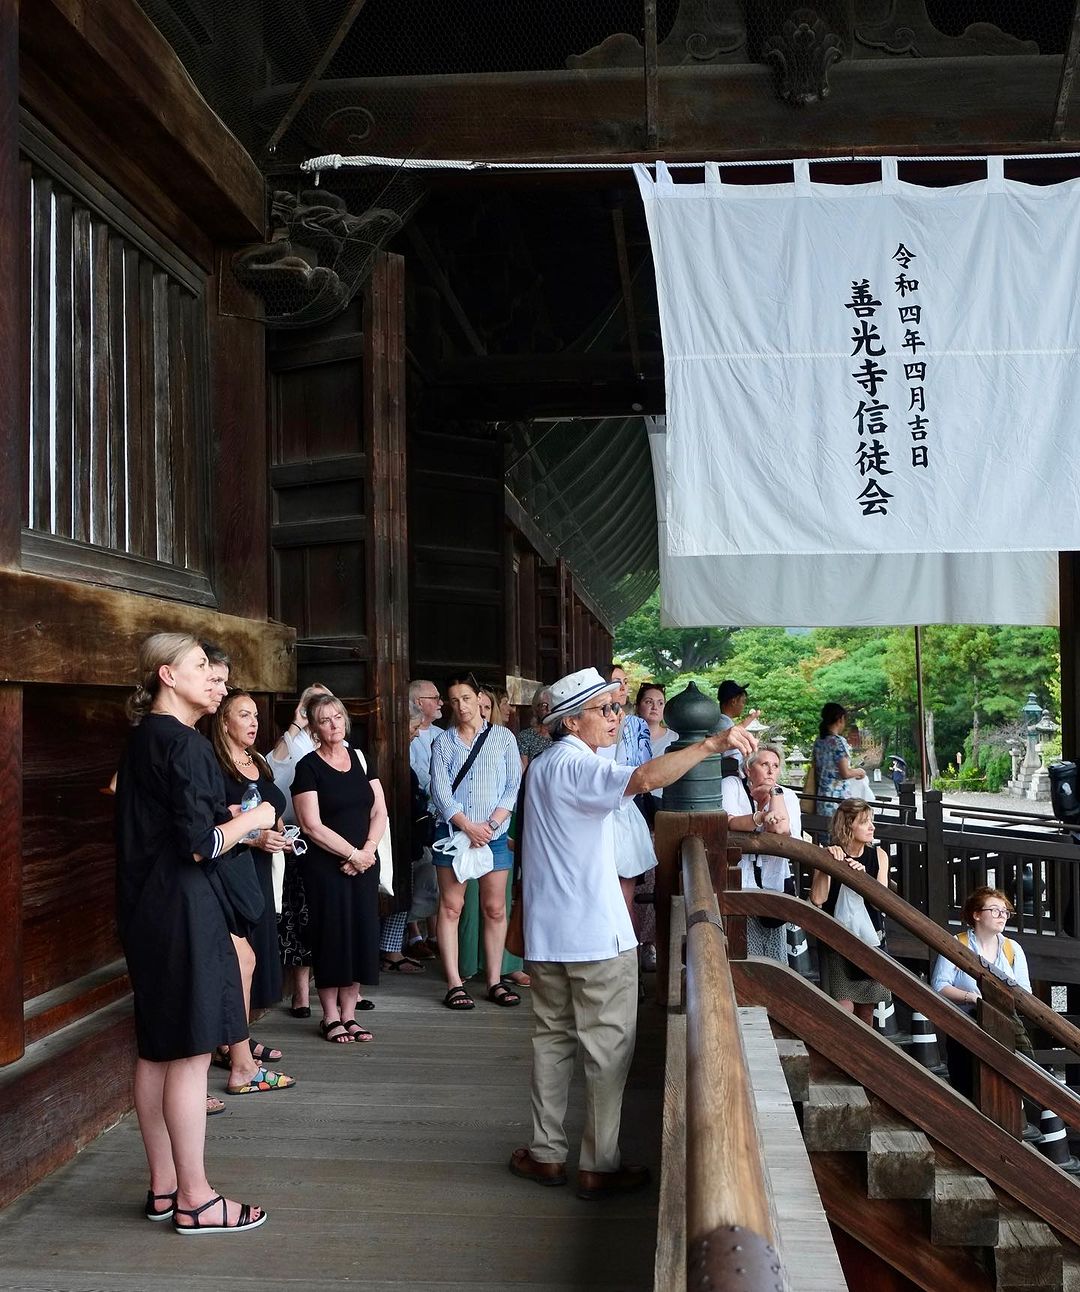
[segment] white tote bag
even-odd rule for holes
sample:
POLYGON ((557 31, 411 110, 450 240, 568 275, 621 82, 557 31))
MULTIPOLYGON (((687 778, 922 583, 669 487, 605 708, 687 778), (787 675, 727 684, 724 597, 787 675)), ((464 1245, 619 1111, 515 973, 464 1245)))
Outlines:
MULTIPOLYGON (((386 826, 377 847, 377 852, 379 860, 379 892, 388 896, 393 896, 393 858, 390 825, 388 817, 386 826)), ((358 747, 352 746, 366 774, 367 768, 366 761, 362 752, 358 747)))
POLYGON ((880 935, 870 918, 863 898, 847 886, 842 884, 834 909, 834 918, 850 932, 868 945, 875 947, 880 946, 880 935))

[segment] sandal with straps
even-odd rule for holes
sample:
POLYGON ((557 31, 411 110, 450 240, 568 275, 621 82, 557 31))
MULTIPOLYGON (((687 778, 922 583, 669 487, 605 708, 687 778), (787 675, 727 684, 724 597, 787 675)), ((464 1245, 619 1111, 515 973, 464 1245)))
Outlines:
POLYGON ((280 1061, 284 1056, 283 1052, 278 1048, 261 1043, 249 1037, 248 1043, 253 1058, 258 1062, 263 1065, 280 1061))
POLYGON ((258 1217, 253 1217, 251 1204, 241 1204, 240 1214, 236 1222, 229 1224, 227 1217, 227 1204, 222 1195, 218 1194, 199 1207, 189 1210, 176 1207, 173 1218, 174 1232, 183 1235, 203 1235, 219 1233, 236 1233, 256 1228, 262 1225, 268 1218, 268 1213, 262 1210, 258 1217), (200 1219, 201 1215, 217 1203, 222 1204, 222 1224, 203 1224, 200 1219), (189 1225, 182 1225, 177 1222, 179 1216, 190 1216, 193 1222, 189 1225))
POLYGON ((487 999, 497 1005, 504 1007, 511 1007, 519 1005, 521 999, 519 995, 509 987, 505 981, 501 981, 488 988, 487 999))
POLYGON ((372 1032, 363 1026, 355 1019, 351 1019, 343 1022, 344 1026, 353 1040, 358 1043, 374 1041, 374 1036, 372 1032))
POLYGON ((166 1221, 172 1219, 174 1215, 177 1194, 175 1190, 169 1193, 161 1194, 156 1194, 148 1189, 144 1212, 146 1219, 153 1221, 166 1221), (167 1209, 159 1211, 154 1208, 157 1201, 167 1201, 169 1205, 167 1209))
POLYGON ((462 984, 449 989, 444 997, 443 1004, 449 1009, 461 1011, 470 1010, 474 1008, 475 1003, 462 984))
POLYGON ((344 1023, 339 1019, 333 1020, 324 1020, 319 1023, 319 1032, 324 1040, 333 1044, 342 1044, 353 1043, 353 1039, 346 1028, 344 1023))
POLYGON ((265 1093, 287 1089, 295 1085, 295 1079, 290 1076, 260 1066, 254 1075, 242 1084, 238 1086, 226 1086, 225 1093, 231 1096, 265 1093))

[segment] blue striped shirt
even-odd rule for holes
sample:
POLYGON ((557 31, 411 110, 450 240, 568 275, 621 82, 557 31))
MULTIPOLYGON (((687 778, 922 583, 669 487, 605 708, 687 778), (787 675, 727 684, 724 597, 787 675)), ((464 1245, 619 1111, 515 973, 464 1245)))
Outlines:
MULTIPOLYGON (((448 823, 458 812, 475 822, 485 822, 497 808, 514 811, 521 775, 521 763, 515 739, 506 727, 494 726, 466 776, 454 792, 450 787, 469 755, 472 747, 463 743, 454 727, 441 732, 433 742, 431 754, 431 800, 439 819, 448 823)), ((505 834, 509 818, 494 833, 495 837, 505 834)), ((490 724, 484 724, 476 735, 477 740, 490 724)))

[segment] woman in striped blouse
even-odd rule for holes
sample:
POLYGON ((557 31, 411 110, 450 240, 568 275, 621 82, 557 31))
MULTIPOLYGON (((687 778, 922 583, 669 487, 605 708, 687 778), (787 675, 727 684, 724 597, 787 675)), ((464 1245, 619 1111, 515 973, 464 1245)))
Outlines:
MULTIPOLYGON (((522 770, 514 736, 504 727, 491 725, 481 718, 478 687, 471 678, 454 680, 446 691, 453 723, 433 742, 431 764, 431 799, 439 822, 435 844, 460 830, 467 836, 471 847, 490 846, 495 868, 479 878, 480 900, 484 923, 484 947, 488 984, 487 999, 503 1007, 520 1004, 520 996, 500 978, 507 923, 505 873, 512 865, 506 835, 508 822, 515 805, 522 770)), ((453 868, 453 858, 436 850, 434 855, 440 887, 438 938, 448 989, 443 1003, 450 1009, 469 1010, 475 1006, 461 979, 458 956, 458 928, 466 889, 453 868)))

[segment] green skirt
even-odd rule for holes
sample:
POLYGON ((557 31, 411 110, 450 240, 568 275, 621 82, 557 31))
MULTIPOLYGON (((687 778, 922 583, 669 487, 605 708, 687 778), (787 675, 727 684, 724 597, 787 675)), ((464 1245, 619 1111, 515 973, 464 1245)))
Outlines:
MULTIPOLYGON (((465 900, 458 928, 459 971, 463 980, 467 980, 487 970, 483 949, 483 920, 480 909, 478 880, 473 879, 466 882, 465 900)), ((501 972, 502 976, 523 969, 522 959, 504 951, 501 972)), ((513 867, 506 872, 506 907, 508 915, 511 908, 511 897, 513 872, 513 867)))

